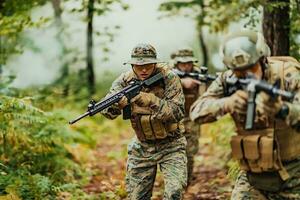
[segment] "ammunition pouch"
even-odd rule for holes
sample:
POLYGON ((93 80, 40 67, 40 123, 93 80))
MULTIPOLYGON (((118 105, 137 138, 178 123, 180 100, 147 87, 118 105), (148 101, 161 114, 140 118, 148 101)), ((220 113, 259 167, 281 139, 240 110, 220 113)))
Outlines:
POLYGON ((132 126, 136 133, 137 137, 140 141, 159 140, 165 139, 168 135, 169 136, 175 132, 179 134, 182 130, 184 130, 183 124, 182 122, 176 123, 164 123, 154 117, 154 115, 148 114, 136 114, 132 116, 131 121, 132 126), (179 130, 181 131, 176 131, 179 130))
POLYGON ((240 135, 234 136, 231 138, 231 142, 232 154, 233 158, 238 160, 241 168, 242 169, 248 172, 256 173, 269 172, 274 172, 278 171, 282 179, 285 180, 289 178, 289 175, 284 167, 283 167, 279 151, 279 146, 274 134, 274 129, 270 128, 270 129, 257 130, 241 132, 240 135))

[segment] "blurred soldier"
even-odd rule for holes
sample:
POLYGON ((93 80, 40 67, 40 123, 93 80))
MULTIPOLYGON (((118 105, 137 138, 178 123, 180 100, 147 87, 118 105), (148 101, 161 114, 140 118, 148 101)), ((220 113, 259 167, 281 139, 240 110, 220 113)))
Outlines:
MULTIPOLYGON (((181 78, 181 83, 185 97, 185 119, 184 117, 185 134, 184 134, 187 140, 187 156, 188 184, 191 182, 194 163, 194 155, 198 152, 199 148, 199 141, 198 141, 200 133, 200 125, 191 121, 189 117, 190 107, 196 100, 200 94, 203 94, 206 88, 206 84, 192 78, 188 77, 183 77, 185 78, 181 78)), ((189 49, 181 49, 174 53, 170 55, 175 68, 183 72, 200 72, 199 68, 196 67, 195 64, 197 60, 194 56, 193 51, 189 49)))
POLYGON ((191 119, 201 123, 214 121, 225 114, 230 113, 236 124, 238 135, 231 137, 232 156, 239 161, 239 165, 242 170, 237 179, 231 198, 234 200, 240 200, 245 199, 249 200, 282 199, 300 199, 300 134, 298 133, 300 126, 300 64, 293 57, 270 57, 270 50, 266 43, 262 34, 251 31, 243 31, 231 35, 226 38, 220 49, 220 53, 223 61, 229 70, 223 73, 213 82, 205 93, 192 105, 191 112, 191 119), (243 90, 236 90, 229 94, 229 87, 225 80, 229 77, 233 77, 244 78, 248 73, 252 73, 258 80, 264 80, 272 84, 277 80, 280 80, 280 89, 295 92, 294 100, 286 101, 279 97, 271 98, 265 92, 260 92, 256 98, 256 116, 253 129, 249 130, 244 129, 245 118, 248 94, 243 90))
MULTIPOLYGON (((133 48, 131 56, 131 60, 123 64, 131 64, 132 70, 122 74, 113 83, 108 95, 116 92, 127 86, 133 79, 144 80, 158 73, 163 73, 163 80, 159 84, 153 85, 147 88, 143 88, 139 95, 135 97, 131 100, 131 106, 132 110, 131 123, 136 135, 128 146, 128 153, 126 183, 126 187, 129 199, 146 200, 151 198, 158 164, 163 175, 165 186, 164 199, 181 199, 187 182, 186 157, 186 138, 183 136, 184 128, 182 121, 184 116, 184 97, 180 83, 180 79, 172 72, 166 64, 161 64, 156 57, 156 51, 154 47, 148 44, 140 44, 133 48)), ((108 118, 113 119, 120 115, 123 108, 129 103, 125 96, 119 103, 103 111, 102 114, 108 118)))

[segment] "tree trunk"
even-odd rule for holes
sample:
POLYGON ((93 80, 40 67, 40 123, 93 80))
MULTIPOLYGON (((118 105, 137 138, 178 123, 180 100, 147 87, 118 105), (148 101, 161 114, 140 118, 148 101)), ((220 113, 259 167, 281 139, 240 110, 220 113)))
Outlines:
POLYGON ((90 95, 94 94, 95 90, 95 81, 93 65, 93 23, 94 5, 94 0, 89 0, 88 3, 88 12, 87 16, 88 18, 87 37, 87 75, 88 87, 90 95))
POLYGON ((61 5, 61 0, 52 0, 51 2, 54 10, 55 16, 55 17, 59 19, 56 20, 60 20, 61 22, 61 16, 62 12, 61 5))
POLYGON ((283 3, 287 4, 281 7, 276 7, 272 9, 267 9, 269 8, 265 6, 263 14, 263 32, 266 39, 267 43, 270 47, 272 55, 277 56, 284 56, 289 55, 289 50, 290 46, 289 39, 290 26, 289 7, 289 0, 269 0, 267 1, 268 5, 269 5, 273 3, 283 3))
MULTIPOLYGON (((4 37, 0 36, 0 76, 2 73, 2 65, 4 62, 4 55, 5 51, 4 53, 5 49, 3 43, 3 38, 4 37)), ((3 6, 4 0, 0 0, 0 13, 3 13, 3 6)))
POLYGON ((56 83, 62 83, 64 86, 63 93, 66 97, 68 95, 69 91, 69 81, 68 83, 69 69, 68 64, 65 60, 65 57, 68 51, 63 37, 64 33, 63 31, 64 27, 61 15, 62 15, 61 2, 61 0, 52 0, 51 2, 54 10, 55 18, 55 23, 58 29, 58 32, 56 36, 57 40, 60 45, 61 49, 62 49, 60 57, 60 60, 62 64, 59 77, 56 81, 56 83))
POLYGON ((2 75, 3 70, 2 67, 3 63, 4 65, 4 55, 5 51, 3 43, 3 38, 4 37, 0 36, 0 75, 2 75))
POLYGON ((202 31, 202 27, 199 27, 198 29, 198 33, 199 37, 200 45, 202 52, 203 60, 202 65, 206 67, 208 66, 208 54, 206 44, 205 44, 203 35, 202 31))
POLYGON ((202 31, 202 27, 204 23, 203 19, 205 18, 205 11, 204 6, 205 8, 204 1, 200 1, 199 4, 199 5, 201 9, 201 14, 198 15, 197 20, 197 27, 199 40, 200 44, 199 44, 201 48, 202 52, 202 56, 203 60, 202 65, 206 67, 208 66, 208 52, 207 47, 204 40, 204 35, 202 31))

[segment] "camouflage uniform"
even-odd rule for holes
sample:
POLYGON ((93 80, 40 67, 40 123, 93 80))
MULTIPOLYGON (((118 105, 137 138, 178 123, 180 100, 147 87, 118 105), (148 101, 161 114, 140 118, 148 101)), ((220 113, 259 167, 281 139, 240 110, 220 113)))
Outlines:
MULTIPOLYGON (((245 115, 231 114, 236 124, 238 135, 232 138, 231 143, 233 155, 237 155, 234 151, 233 140, 239 137, 244 139, 238 143, 242 149, 241 157, 235 156, 238 160, 242 171, 238 177, 232 195, 231 199, 236 200, 258 200, 269 199, 273 200, 282 199, 300 199, 300 148, 299 146, 300 136, 297 132, 300 128, 300 65, 294 58, 288 57, 267 57, 267 61, 264 66, 264 75, 263 79, 270 83, 274 83, 279 77, 281 81, 281 89, 295 92, 295 96, 292 102, 283 101, 289 107, 289 112, 285 119, 280 119, 269 116, 264 116, 255 121, 253 130, 247 131, 244 129, 245 115), (260 136, 259 147, 258 146, 259 157, 251 159, 246 155, 248 146, 245 146, 245 139, 253 136, 260 136), (266 158, 264 149, 267 145, 263 141, 269 138, 269 133, 272 137, 271 153, 268 158, 274 159, 269 163, 261 159, 266 158), (263 132, 268 134, 268 135, 258 135, 263 132), (271 168, 264 168, 266 163, 271 168)), ((220 75, 210 86, 206 92, 192 105, 190 118, 200 123, 211 122, 216 120, 225 114, 224 106, 227 92, 226 78, 235 76, 232 70, 228 70, 220 75)), ((255 143, 250 143, 255 145, 250 148, 252 156, 256 151, 255 143)), ((241 56, 241 51, 237 52, 241 56)))
MULTIPOLYGON (((204 83, 203 83, 192 89, 188 89, 183 87, 183 92, 185 96, 185 116, 184 120, 185 132, 184 134, 186 138, 187 142, 187 161, 188 179, 188 183, 190 183, 192 179, 192 176, 194 164, 194 157, 197 153, 199 149, 199 147, 200 125, 191 121, 189 117, 190 109, 190 107, 198 97, 199 95, 203 94, 207 87, 208 86, 204 83)), ((184 63, 191 62, 197 62, 197 58, 194 58, 193 51, 189 49, 181 49, 170 55, 172 56, 170 56, 173 62, 175 69, 178 62, 184 63)), ((198 72, 199 74, 200 69, 195 66, 194 66, 191 72, 198 72)), ((176 68, 179 70, 181 69, 176 68)))
MULTIPOLYGON (((129 199, 151 199, 152 192, 158 164, 164 177, 165 188, 164 199, 181 199, 183 190, 186 186, 187 177, 186 164, 186 140, 183 136, 184 128, 182 122, 184 114, 184 98, 179 78, 171 71, 166 64, 156 64, 156 68, 153 74, 161 72, 163 74, 164 80, 159 83, 148 88, 143 88, 141 92, 153 93, 159 98, 159 102, 157 106, 141 107, 131 102, 132 110, 131 124, 136 134, 128 146, 127 174, 126 175, 126 187, 129 199)), ((141 65, 146 62, 151 63, 157 63, 155 49, 150 45, 144 44, 140 44, 132 51, 132 60, 127 63, 133 64, 137 62, 141 65), (155 57, 151 59, 151 53, 155 52, 155 57), (150 52, 150 56, 146 55, 150 52)), ((120 90, 129 84, 130 81, 137 78, 136 74, 132 70, 120 75, 113 83, 108 95, 120 90)), ((112 120, 122 113, 116 104, 101 113, 112 120)))

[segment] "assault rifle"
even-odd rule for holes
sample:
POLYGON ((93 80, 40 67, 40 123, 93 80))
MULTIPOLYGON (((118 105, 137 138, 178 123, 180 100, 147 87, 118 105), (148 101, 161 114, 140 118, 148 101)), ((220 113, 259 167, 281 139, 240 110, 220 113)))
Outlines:
POLYGON ((207 74, 207 68, 205 67, 201 67, 200 70, 200 72, 184 72, 177 69, 173 69, 173 72, 179 76, 181 78, 189 77, 205 83, 212 81, 216 79, 216 77, 215 75, 207 74))
POLYGON ((227 94, 228 96, 234 93, 235 91, 240 89, 248 91, 247 110, 245 129, 249 130, 253 128, 253 124, 255 117, 256 104, 255 102, 256 96, 259 92, 263 91, 269 95, 274 99, 280 96, 287 100, 291 100, 294 96, 295 95, 291 92, 285 91, 279 89, 280 85, 280 80, 277 81, 272 85, 263 80, 259 80, 255 79, 253 75, 248 75, 247 77, 242 79, 234 77, 228 78, 227 77, 226 82, 228 86, 227 90, 227 94))
MULTIPOLYGON (((128 100, 129 104, 132 98, 138 95, 143 87, 148 87, 157 82, 163 79, 163 77, 162 73, 159 73, 143 81, 138 80, 134 80, 127 86, 120 91, 107 97, 102 100, 98 102, 91 100, 88 106, 87 112, 86 112, 75 119, 69 122, 69 124, 73 124, 78 121, 87 116, 92 116, 100 112, 106 108, 107 108, 122 99, 122 97, 126 96, 128 100)), ((131 116, 131 108, 130 104, 123 108, 123 119, 129 119, 131 116)))

